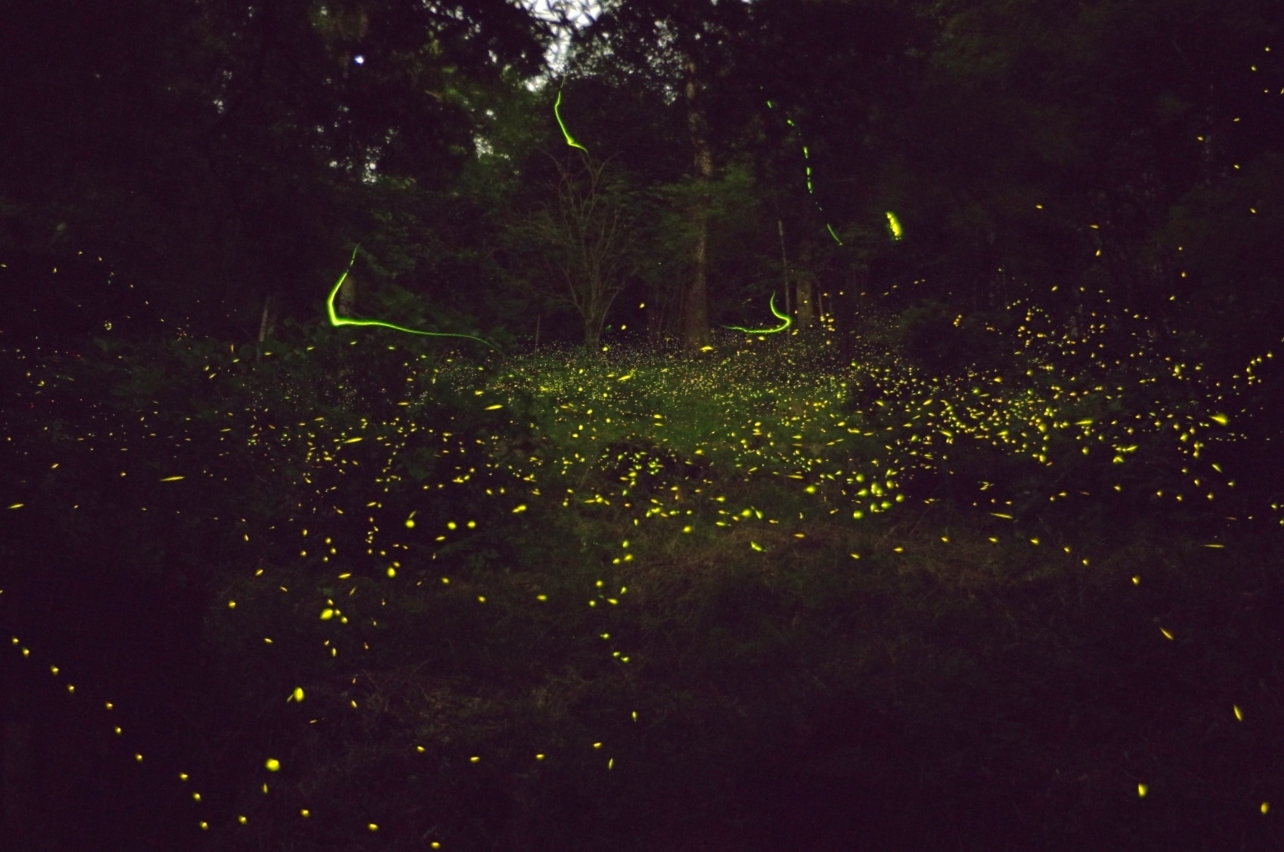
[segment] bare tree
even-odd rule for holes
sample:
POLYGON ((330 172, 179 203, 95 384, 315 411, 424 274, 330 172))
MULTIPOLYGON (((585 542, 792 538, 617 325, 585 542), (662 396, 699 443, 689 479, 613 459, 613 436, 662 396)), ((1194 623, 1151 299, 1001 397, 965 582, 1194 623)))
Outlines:
POLYGON ((554 158, 558 173, 554 199, 538 210, 523 229, 543 246, 542 257, 557 288, 550 295, 554 301, 572 306, 583 320, 585 347, 597 349, 609 309, 631 275, 637 274, 640 257, 640 197, 625 186, 623 180, 608 169, 609 161, 596 160, 586 153, 581 153, 579 169, 554 158))

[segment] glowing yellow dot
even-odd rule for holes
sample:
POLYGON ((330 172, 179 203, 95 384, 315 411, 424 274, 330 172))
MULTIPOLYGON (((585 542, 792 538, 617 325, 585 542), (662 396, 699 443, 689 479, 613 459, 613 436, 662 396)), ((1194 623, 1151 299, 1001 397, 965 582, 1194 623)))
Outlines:
POLYGON ((270 771, 275 772, 280 770, 280 761, 274 758, 269 758, 265 763, 266 768, 270 771))
POLYGON ((301 809, 300 813, 302 817, 306 818, 310 817, 310 811, 307 809, 301 809))
POLYGON ((236 602, 233 600, 229 600, 228 603, 228 607, 234 609, 236 606, 236 602))
POLYGON ((1145 797, 1148 791, 1148 788, 1146 784, 1139 783, 1137 787, 1139 797, 1145 797))
POLYGON ((379 830, 379 826, 371 822, 368 826, 368 831, 375 832, 379 830))
POLYGON ((238 822, 243 825, 247 823, 247 817, 241 814, 238 818, 238 822))
POLYGON ((468 759, 473 763, 477 763, 481 760, 479 756, 472 756, 468 759))

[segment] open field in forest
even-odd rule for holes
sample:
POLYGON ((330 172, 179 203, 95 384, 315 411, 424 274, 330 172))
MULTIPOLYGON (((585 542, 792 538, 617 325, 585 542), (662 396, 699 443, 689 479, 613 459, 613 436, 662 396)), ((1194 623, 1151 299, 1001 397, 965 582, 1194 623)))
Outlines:
POLYGON ((1141 346, 1105 352, 1090 335, 1074 340, 1019 316, 1007 369, 934 375, 889 351, 841 364, 827 335, 727 336, 695 360, 620 348, 467 358, 381 334, 303 341, 258 358, 212 345, 108 350, 78 361, 18 355, 20 391, 6 413, 5 535, 0 622, 13 641, 4 666, 45 714, 77 724, 32 775, 47 796, 40 824, 69 847, 78 828, 56 822, 71 789, 97 791, 102 821, 140 848, 183 842, 186 848, 407 849, 887 849, 1267 848, 1279 842, 1284 786, 1280 688, 1280 495, 1271 492, 1269 428, 1246 407, 1253 380, 1210 377, 1141 346))

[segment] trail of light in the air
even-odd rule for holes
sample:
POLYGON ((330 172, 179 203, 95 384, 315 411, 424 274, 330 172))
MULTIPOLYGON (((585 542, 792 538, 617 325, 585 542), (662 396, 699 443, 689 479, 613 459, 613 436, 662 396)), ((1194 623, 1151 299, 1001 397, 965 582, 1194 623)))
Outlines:
POLYGON ((481 338, 463 334, 430 332, 412 329, 381 321, 373 320, 359 320, 338 316, 334 304, 335 298, 347 277, 355 260, 359 246, 354 248, 348 267, 335 283, 327 298, 326 304, 329 321, 334 327, 347 326, 382 327, 406 333, 425 336, 458 337, 477 341, 494 349, 498 349, 495 345, 481 338))

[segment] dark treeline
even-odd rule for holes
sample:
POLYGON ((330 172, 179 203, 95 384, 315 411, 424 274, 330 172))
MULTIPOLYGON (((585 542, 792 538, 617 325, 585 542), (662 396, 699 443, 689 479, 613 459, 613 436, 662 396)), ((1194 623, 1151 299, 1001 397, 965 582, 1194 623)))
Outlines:
MULTIPOLYGON (((1188 356, 1239 359, 1270 342, 1279 296, 1284 67, 1271 47, 1284 13, 1267 0, 1008 4, 991 2, 610 2, 593 19, 564 8, 561 21, 504 4, 141 2, 92 9, 76 2, 11 3, 4 44, 0 249, 10 269, 52 269, 81 254, 99 258, 173 325, 246 343, 260 339, 278 318, 320 319, 323 295, 356 244, 362 245, 347 304, 367 316, 392 308, 445 328, 578 341, 622 325, 703 346, 710 326, 753 322, 774 291, 800 320, 827 315, 849 330, 854 316, 928 301, 971 317, 1025 297, 1064 316, 1139 313, 1187 334, 1188 356), (572 39, 563 63, 546 68, 543 54, 559 37, 572 39), (580 147, 567 146, 552 109, 559 92, 565 127, 580 147), (893 240, 886 212, 893 211, 905 235, 893 240)), ((94 298, 101 288, 92 276, 53 287, 24 273, 5 286, 10 317, 61 324, 57 305, 94 298)))

